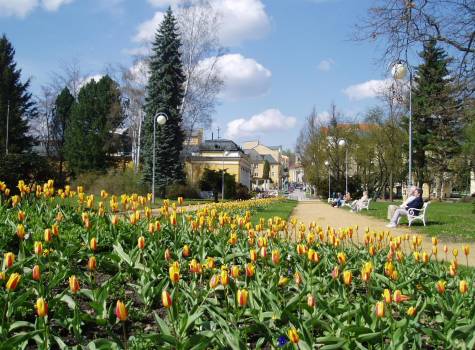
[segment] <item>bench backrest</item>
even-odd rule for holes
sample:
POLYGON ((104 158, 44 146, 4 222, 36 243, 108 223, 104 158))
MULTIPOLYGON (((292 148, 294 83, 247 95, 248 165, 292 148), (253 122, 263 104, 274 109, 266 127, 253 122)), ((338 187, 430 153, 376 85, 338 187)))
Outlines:
POLYGON ((427 208, 430 203, 431 202, 427 202, 423 204, 423 208, 420 210, 422 211, 420 215, 421 215, 425 218, 426 218, 427 208))

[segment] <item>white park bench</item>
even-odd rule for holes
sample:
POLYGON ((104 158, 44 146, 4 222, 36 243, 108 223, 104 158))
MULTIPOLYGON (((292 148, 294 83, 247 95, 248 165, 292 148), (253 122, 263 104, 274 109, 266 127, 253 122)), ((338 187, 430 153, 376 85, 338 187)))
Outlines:
POLYGON ((431 202, 426 202, 421 209, 416 209, 412 208, 408 209, 407 219, 410 227, 413 221, 419 220, 423 222, 424 226, 426 226, 427 214, 427 208, 430 203, 431 202))
POLYGON ((362 209, 366 209, 368 212, 370 204, 370 203, 372 199, 370 197, 366 202, 365 200, 361 206, 357 207, 357 211, 361 211, 362 209))

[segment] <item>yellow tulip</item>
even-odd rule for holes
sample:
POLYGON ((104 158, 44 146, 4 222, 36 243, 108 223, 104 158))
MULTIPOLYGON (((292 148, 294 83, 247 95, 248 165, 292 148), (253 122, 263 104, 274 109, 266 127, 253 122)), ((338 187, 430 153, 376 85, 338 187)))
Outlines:
POLYGON ((162 302, 163 307, 168 308, 170 308, 172 305, 172 300, 171 296, 168 291, 164 289, 162 292, 161 296, 162 302))
POLYGON ((239 289, 237 292, 237 299, 238 305, 242 307, 247 305, 249 293, 248 292, 246 289, 239 289))
POLYGON ((288 331, 288 337, 291 343, 296 344, 298 343, 300 339, 297 330, 294 328, 290 328, 288 331))
POLYGON ((21 276, 17 273, 13 273, 9 278, 6 284, 6 289, 10 291, 14 291, 17 287, 21 279, 21 276))
POLYGON ((38 298, 35 304, 35 308, 38 316, 41 317, 45 317, 48 313, 48 305, 44 298, 38 298))

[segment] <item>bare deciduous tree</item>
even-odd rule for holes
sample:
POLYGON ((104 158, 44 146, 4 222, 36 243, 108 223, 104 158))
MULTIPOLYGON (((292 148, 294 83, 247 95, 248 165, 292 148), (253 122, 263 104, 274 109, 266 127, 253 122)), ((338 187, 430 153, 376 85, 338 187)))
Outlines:
POLYGON ((463 92, 471 94, 475 91, 475 0, 374 0, 374 5, 369 9, 367 17, 356 26, 355 39, 377 41, 381 43, 384 48, 384 61, 392 62, 398 59, 403 59, 407 60, 408 56, 421 50, 423 43, 433 39, 443 45, 450 55, 454 57, 453 64, 459 82, 463 92))
POLYGON ((181 108, 183 116, 185 132, 191 134, 196 126, 209 127, 215 107, 217 96, 222 87, 223 83, 218 70, 218 61, 224 50, 220 45, 218 36, 219 24, 219 17, 208 1, 201 1, 197 4, 183 7, 178 11, 177 16, 181 36, 182 50, 182 58, 185 76, 186 77, 183 102, 181 108))

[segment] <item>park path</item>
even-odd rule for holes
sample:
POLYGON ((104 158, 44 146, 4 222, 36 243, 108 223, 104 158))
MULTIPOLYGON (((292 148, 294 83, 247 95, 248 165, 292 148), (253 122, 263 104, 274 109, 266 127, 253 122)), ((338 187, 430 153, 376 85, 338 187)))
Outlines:
MULTIPOLYGON (((368 226, 373 231, 379 232, 384 231, 390 231, 394 236, 408 233, 412 235, 418 233, 415 229, 411 229, 407 226, 402 225, 394 229, 390 229, 385 226, 388 222, 361 214, 353 213, 347 210, 332 207, 325 202, 314 200, 309 200, 305 201, 300 201, 293 211, 291 215, 297 217, 297 219, 307 225, 314 221, 320 226, 324 228, 328 226, 338 229, 358 225, 360 234, 360 240, 362 240, 362 234, 368 226)), ((439 239, 438 250, 438 254, 439 260, 445 257, 443 250, 445 244, 449 247, 448 259, 452 260, 452 251, 455 247, 459 250, 458 260, 460 264, 465 264, 466 262, 463 252, 463 245, 471 243, 463 242, 452 242, 445 239, 439 239)), ((432 251, 432 244, 431 237, 424 234, 419 234, 423 237, 422 249, 430 254, 432 251)), ((468 264, 475 267, 475 247, 472 246, 472 250, 468 258, 468 264)))

